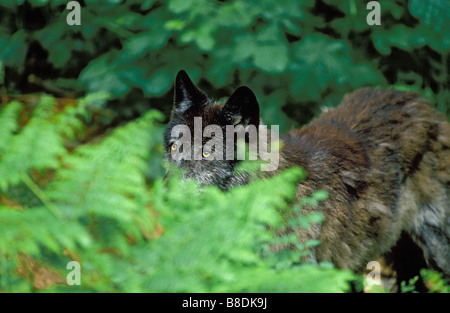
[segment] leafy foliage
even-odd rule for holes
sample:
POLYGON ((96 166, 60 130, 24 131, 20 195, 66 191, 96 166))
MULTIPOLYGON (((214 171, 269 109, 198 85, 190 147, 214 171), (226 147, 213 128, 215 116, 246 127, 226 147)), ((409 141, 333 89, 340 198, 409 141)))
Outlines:
MULTIPOLYGON (((191 184, 182 184, 176 176, 162 184, 162 122, 169 118, 172 100, 172 84, 176 73, 183 68, 209 94, 218 98, 230 95, 236 86, 246 84, 254 90, 262 107, 263 119, 270 124, 279 124, 282 131, 305 123, 320 112, 322 106, 336 106, 344 94, 362 86, 386 86, 422 92, 443 113, 449 115, 449 2, 442 0, 409 0, 381 1, 381 26, 366 25, 366 2, 317 0, 213 1, 208 0, 80 1, 82 27, 66 25, 66 0, 34 0, 26 1, 0 0, 0 291, 188 291, 192 292, 289 291, 346 291, 350 273, 333 269, 331 264, 311 265, 299 263, 319 242, 313 240, 301 246, 292 234, 273 236, 281 228, 307 227, 324 219, 319 214, 301 215, 302 205, 315 205, 328 196, 321 190, 293 206, 289 205, 294 195, 293 185, 303 176, 296 168, 268 180, 237 188, 227 194, 210 187, 200 192, 191 184), (80 261, 82 270, 82 286, 65 285, 66 265, 71 260, 80 261), (270 247, 281 244, 294 248, 275 252, 270 247), (50 95, 28 95, 43 91, 50 95)), ((429 273, 436 290, 443 290, 443 282, 429 273)))
MULTIPOLYGON (((442 278, 442 274, 428 269, 422 269, 420 272, 420 276, 423 280, 430 293, 449 293, 449 287, 446 281, 442 278)), ((411 278, 408 282, 404 281, 401 282, 400 291, 403 293, 417 293, 416 288, 416 284, 419 279, 419 276, 414 276, 416 277, 411 278)))
MULTIPOLYGON (((0 165, 4 172, 15 175, 2 177, 2 198, 0 208, 0 248, 2 259, 0 289, 4 291, 28 291, 42 285, 37 271, 30 274, 33 278, 21 274, 30 263, 37 263, 56 277, 49 285, 56 291, 93 291, 212 292, 252 292, 345 291, 352 274, 326 266, 322 268, 311 265, 298 265, 299 255, 286 265, 286 258, 270 252, 270 245, 276 243, 275 230, 285 226, 280 210, 290 210, 287 202, 295 197, 296 184, 303 174, 299 169, 291 169, 269 180, 262 181, 224 193, 212 186, 200 192, 194 183, 181 182, 176 176, 163 185, 161 178, 154 181, 150 194, 145 174, 150 151, 161 144, 161 136, 154 138, 153 133, 159 126, 155 122, 163 117, 156 111, 150 111, 139 119, 116 129, 98 142, 80 145, 70 151, 67 147, 70 139, 57 122, 73 119, 83 120, 81 113, 85 100, 78 103, 77 114, 68 108, 55 115, 55 100, 47 95, 38 99, 30 121, 19 127, 18 110, 25 105, 14 100, 0 111, 4 129, 2 146, 22 148, 14 151, 15 158, 10 157, 11 149, 0 150, 0 165), (65 264, 73 259, 82 264, 82 285, 78 287, 64 286, 65 264), (6 166, 15 170, 7 172, 6 166)), ((304 227, 313 222, 321 222, 320 218, 303 216, 304 227)), ((307 244, 296 251, 307 254, 307 244)), ((324 195, 319 193, 311 199, 322 200, 324 195)))
POLYGON ((336 106, 344 94, 367 85, 393 86, 419 91, 432 100, 438 109, 448 115, 449 99, 448 89, 450 40, 449 33, 449 1, 427 1, 411 0, 381 1, 381 26, 369 26, 366 21, 367 11, 365 1, 347 1, 338 4, 334 1, 323 0, 289 1, 213 1, 205 0, 133 1, 123 2, 111 1, 86 1, 81 10, 82 27, 68 26, 65 19, 69 11, 65 10, 65 1, 36 1, 18 5, 13 1, 2 1, 0 29, 0 60, 4 60, 10 79, 5 79, 10 90, 35 90, 37 86, 59 94, 106 91, 112 95, 109 102, 102 103, 114 107, 115 118, 136 116, 149 109, 148 98, 157 99, 149 104, 168 114, 172 82, 178 70, 184 69, 211 94, 222 96, 229 95, 233 88, 241 84, 249 85, 254 90, 263 106, 263 118, 270 124, 278 123, 283 130, 306 122, 319 112, 320 106, 336 106), (24 16, 41 16, 36 20, 24 16))
POLYGON ((430 292, 445 293, 449 293, 450 291, 450 287, 446 281, 442 278, 442 274, 436 272, 431 270, 423 269, 420 272, 421 278, 422 276, 430 292))

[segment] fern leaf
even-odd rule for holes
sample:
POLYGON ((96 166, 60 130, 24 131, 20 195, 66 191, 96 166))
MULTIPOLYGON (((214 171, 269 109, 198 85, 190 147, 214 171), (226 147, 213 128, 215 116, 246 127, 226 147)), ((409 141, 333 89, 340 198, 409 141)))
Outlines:
MULTIPOLYGON (((151 149, 151 133, 155 122, 161 115, 155 112, 150 112, 140 119, 116 130, 99 144, 82 146, 74 150, 73 153, 63 158, 64 167, 58 173, 56 178, 48 187, 46 193, 58 207, 62 208, 63 215, 74 220, 84 219, 85 223, 88 216, 102 219, 102 225, 97 225, 102 235, 103 240, 107 241, 109 246, 113 246, 125 254, 127 247, 124 240, 126 233, 132 234, 138 238, 142 237, 141 226, 151 231, 152 225, 152 220, 148 211, 141 209, 149 201, 145 183, 145 161, 151 149), (109 223, 115 227, 110 229, 104 226, 109 223), (125 232, 118 233, 117 229, 121 229, 125 232)), ((90 223, 96 222, 89 217, 86 221, 90 223)))

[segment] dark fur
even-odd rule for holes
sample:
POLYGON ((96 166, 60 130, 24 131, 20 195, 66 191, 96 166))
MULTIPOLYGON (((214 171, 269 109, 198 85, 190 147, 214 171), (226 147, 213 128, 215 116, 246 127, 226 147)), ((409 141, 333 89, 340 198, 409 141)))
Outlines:
MULTIPOLYGON (((363 272, 369 261, 375 260, 392 249, 402 234, 408 234, 423 251, 428 265, 450 277, 450 126, 446 119, 430 107, 428 103, 413 93, 376 89, 362 89, 345 96, 338 108, 331 110, 301 129, 293 130, 282 136, 283 146, 281 153, 279 170, 293 166, 301 166, 307 171, 307 179, 298 185, 298 199, 320 188, 329 192, 329 199, 322 202, 318 208, 305 207, 304 214, 316 209, 325 215, 325 223, 307 230, 296 229, 301 243, 309 239, 319 239, 322 244, 315 249, 312 260, 332 261, 339 267, 363 272)), ((186 73, 182 71, 177 75, 174 112, 165 134, 167 157, 170 162, 171 129, 178 124, 192 125, 193 116, 203 116, 203 126, 210 124, 259 124, 259 106, 253 93, 246 87, 239 88, 226 103, 213 103, 192 83, 186 73)), ((201 161, 182 161, 177 164, 187 170, 186 177, 194 178, 201 184, 214 184, 226 190, 233 186, 248 183, 249 177, 234 172, 237 161, 201 161)))

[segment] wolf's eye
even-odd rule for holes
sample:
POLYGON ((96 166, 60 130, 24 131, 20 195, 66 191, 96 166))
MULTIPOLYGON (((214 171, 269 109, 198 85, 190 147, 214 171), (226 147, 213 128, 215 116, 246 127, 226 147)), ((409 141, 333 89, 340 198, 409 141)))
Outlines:
POLYGON ((173 151, 177 150, 177 144, 173 144, 171 147, 172 152, 173 151))
POLYGON ((211 153, 210 152, 206 152, 206 151, 202 153, 203 157, 206 159, 210 157, 211 155, 211 153))

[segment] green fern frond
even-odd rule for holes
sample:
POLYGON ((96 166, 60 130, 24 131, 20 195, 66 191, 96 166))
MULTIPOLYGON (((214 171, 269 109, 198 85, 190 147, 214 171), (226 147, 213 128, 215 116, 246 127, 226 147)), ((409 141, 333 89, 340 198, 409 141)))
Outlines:
POLYGON ((271 178, 255 182, 249 185, 236 188, 225 194, 214 187, 207 187, 200 193, 193 183, 177 181, 176 176, 169 181, 169 186, 166 190, 163 185, 157 184, 153 187, 152 200, 156 209, 161 213, 160 220, 166 230, 163 236, 150 243, 147 252, 141 251, 136 266, 146 275, 135 284, 142 284, 145 291, 158 292, 288 292, 315 291, 343 291, 352 274, 331 269, 326 270, 312 267, 295 267, 290 264, 300 261, 300 255, 294 260, 289 261, 289 266, 284 266, 279 269, 274 265, 274 259, 262 257, 260 253, 263 243, 275 241, 275 234, 268 229, 267 224, 275 228, 282 226, 283 220, 277 209, 286 207, 296 194, 295 185, 303 174, 299 169, 291 169, 271 178), (317 278, 325 283, 314 282, 317 278))
POLYGON ((13 255, 26 252, 29 255, 39 256, 43 247, 61 255, 63 248, 72 250, 76 250, 78 245, 85 247, 91 243, 91 239, 85 229, 74 223, 67 223, 50 214, 46 207, 37 207, 30 210, 19 210, 3 206, 0 209, 0 220, 3 226, 0 229, 0 251, 13 255))
POLYGON ((4 154, 6 149, 9 145, 11 140, 15 133, 18 129, 18 118, 20 111, 22 108, 22 104, 17 101, 13 101, 0 110, 0 161, 2 160, 4 154))
POLYGON ((16 134, 18 122, 18 112, 21 106, 16 102, 12 102, 3 110, 2 121, 5 128, 2 142, 7 145, 7 149, 0 150, 0 190, 6 190, 9 185, 15 185, 19 183, 23 174, 30 169, 35 169, 40 170, 53 168, 54 169, 59 167, 59 162, 58 158, 66 153, 62 136, 57 131, 55 125, 51 120, 54 115, 54 107, 55 103, 54 99, 48 96, 43 96, 39 100, 37 105, 29 122, 16 134))
POLYGON ((150 112, 140 119, 116 130, 99 144, 81 146, 73 151, 73 153, 63 158, 64 168, 58 171, 56 179, 49 185, 46 193, 53 202, 62 209, 63 216, 75 220, 82 220, 86 223, 96 223, 95 219, 101 219, 102 225, 97 225, 100 229, 101 237, 109 246, 113 246, 122 252, 126 252, 126 234, 132 235, 136 239, 142 238, 142 227, 151 233, 152 225, 152 220, 148 211, 142 209, 149 201, 144 175, 146 167, 145 161, 149 156, 151 149, 152 130, 156 121, 161 116, 156 112, 150 112), (122 229, 123 233, 117 236, 117 229, 122 229), (115 226, 111 228, 104 227, 106 224, 115 226))

